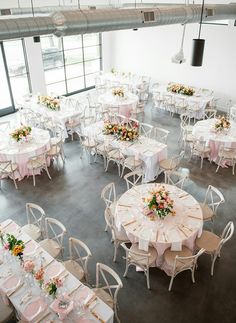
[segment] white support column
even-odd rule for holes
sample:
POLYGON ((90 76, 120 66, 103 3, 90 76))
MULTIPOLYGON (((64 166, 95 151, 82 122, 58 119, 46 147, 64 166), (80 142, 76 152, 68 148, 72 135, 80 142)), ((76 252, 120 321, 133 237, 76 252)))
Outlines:
POLYGON ((25 38, 25 43, 26 51, 28 62, 30 76, 32 89, 32 93, 35 94, 39 93, 43 94, 47 94, 46 87, 45 78, 43 64, 41 49, 41 45, 39 41, 39 43, 34 43, 34 41, 32 37, 28 37, 30 38, 25 38))

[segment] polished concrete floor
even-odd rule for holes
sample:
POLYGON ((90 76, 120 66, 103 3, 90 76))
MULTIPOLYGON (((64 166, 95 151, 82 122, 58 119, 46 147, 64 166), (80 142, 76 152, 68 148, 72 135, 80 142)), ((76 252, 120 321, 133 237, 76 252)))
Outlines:
MULTIPOLYGON (((221 259, 216 263, 214 276, 210 277, 210 256, 204 255, 200 258, 195 285, 191 281, 190 271, 182 273, 175 279, 172 292, 168 292, 169 277, 163 272, 156 268, 152 268, 150 273, 151 285, 151 290, 147 290, 145 276, 131 267, 127 278, 122 277, 124 270, 123 250, 119 250, 116 264, 112 262, 113 246, 110 242, 110 235, 104 231, 104 204, 100 197, 100 192, 105 185, 113 181, 116 185, 118 194, 123 193, 126 188, 124 180, 118 177, 116 167, 111 167, 107 173, 104 172, 102 160, 98 160, 96 164, 88 164, 86 156, 80 159, 80 147, 78 141, 67 141, 64 146, 67 157, 65 167, 58 170, 53 165, 50 169, 53 181, 49 180, 45 174, 36 178, 37 187, 33 189, 31 177, 19 182, 19 190, 16 191, 11 181, 3 181, 0 193, 0 221, 11 218, 21 225, 26 223, 25 202, 33 202, 42 206, 49 217, 55 217, 64 223, 68 230, 67 238, 73 236, 83 240, 89 247, 94 255, 89 265, 90 279, 91 283, 95 283, 95 262, 101 262, 110 266, 119 274, 122 279, 124 286, 119 295, 119 316, 122 322, 148 323, 152 322, 169 323, 217 323, 236 323, 236 233, 225 246, 222 251, 221 259)), ((189 162, 187 157, 181 162, 181 167, 190 170, 190 179, 185 189, 199 200, 203 200, 207 186, 211 184, 219 188, 224 194, 226 202, 219 210, 214 229, 216 233, 220 233, 229 220, 235 221, 236 213, 236 177, 232 176, 231 169, 220 169, 219 173, 215 173, 216 166, 205 161, 202 171, 199 167, 201 162, 197 158, 189 162)), ((179 132, 179 116, 171 117, 163 111, 152 111, 150 103, 146 108, 145 121, 170 130, 168 145, 170 155, 179 152, 178 140, 179 132)), ((156 180, 161 182, 162 176, 156 180)), ((64 247, 67 248, 67 240, 64 247)))

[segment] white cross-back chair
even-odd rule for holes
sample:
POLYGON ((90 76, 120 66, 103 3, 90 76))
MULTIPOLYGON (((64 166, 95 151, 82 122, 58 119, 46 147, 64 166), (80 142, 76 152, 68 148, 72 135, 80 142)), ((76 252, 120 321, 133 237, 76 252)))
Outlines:
POLYGON ((144 173, 141 171, 134 171, 127 173, 124 177, 125 182, 126 180, 127 190, 128 190, 135 186, 143 183, 144 177, 144 173))
POLYGON ((188 175, 177 171, 166 171, 164 172, 165 180, 165 184, 167 184, 175 186, 181 189, 183 189, 184 186, 186 182, 189 177, 188 175))
POLYGON ((191 100, 189 100, 188 103, 188 108, 187 106, 188 112, 193 119, 195 124, 196 119, 196 115, 200 110, 200 105, 199 101, 191 100))
POLYGON ((61 254, 62 257, 63 251, 63 243, 64 237, 66 233, 66 229, 64 225, 59 221, 53 218, 46 217, 45 220, 45 234, 46 238, 43 240, 39 242, 40 246, 50 254, 53 258, 56 258, 61 254))
POLYGON ((167 139, 170 132, 167 130, 163 128, 155 127, 153 129, 153 139, 157 140, 157 141, 162 143, 165 144, 167 143, 167 139))
POLYGON ((203 248, 199 250, 197 254, 193 255, 191 250, 184 246, 181 251, 171 251, 171 249, 167 249, 164 254, 164 261, 167 263, 168 267, 172 268, 171 273, 171 278, 168 290, 171 291, 174 279, 178 274, 184 271, 189 270, 191 271, 192 275, 192 282, 195 283, 195 281, 194 274, 197 263, 198 258, 203 254, 205 250, 203 248))
POLYGON ((39 170, 37 171, 45 170, 49 179, 51 180, 51 177, 48 170, 46 157, 45 153, 39 155, 29 158, 29 159, 27 163, 27 167, 31 172, 32 170, 33 182, 33 186, 37 185, 36 184, 35 177, 35 171, 39 170))
POLYGON ((185 151, 181 151, 179 155, 174 156, 170 158, 165 159, 160 161, 159 166, 162 171, 172 171, 177 169, 180 164, 180 163, 184 156, 185 151))
POLYGON ((119 124, 126 124, 128 120, 129 119, 125 116, 120 114, 115 114, 114 117, 113 122, 119 124))
POLYGON ((163 97, 161 93, 162 92, 156 91, 155 91, 153 95, 153 104, 155 108, 161 108, 162 106, 163 101, 163 97))
POLYGON ((120 231, 117 229, 114 223, 114 216, 111 212, 110 208, 108 206, 105 210, 104 214, 106 223, 106 226, 110 229, 112 237, 111 241, 113 242, 114 246, 114 253, 113 260, 115 263, 117 255, 117 251, 121 243, 126 242, 130 242, 130 241, 125 232, 123 228, 120 229, 120 231))
POLYGON ((92 152, 94 152, 94 162, 96 161, 97 155, 97 149, 96 151, 97 144, 94 138, 83 134, 80 130, 77 130, 77 133, 79 137, 80 144, 82 149, 81 150, 80 158, 82 158, 84 150, 88 158, 89 163, 91 163, 91 160, 92 152))
POLYGON ((216 170, 217 173, 220 167, 225 167, 225 162, 228 161, 231 163, 232 168, 232 172, 233 176, 235 173, 236 155, 236 148, 232 148, 221 146, 218 153, 218 164, 216 170))
POLYGON ((175 106, 175 111, 177 114, 181 114, 185 113, 188 106, 188 105, 185 98, 177 97, 176 95, 174 104, 175 106))
POLYGON ((213 223, 215 217, 217 216, 217 212, 220 205, 224 203, 225 201, 223 194, 215 187, 211 185, 209 185, 207 189, 203 203, 199 203, 201 207, 203 214, 203 220, 205 221, 209 221, 210 219, 213 223))
POLYGON ((193 130, 193 125, 191 125, 191 118, 190 114, 186 113, 180 115, 180 136, 178 141, 180 141, 181 140, 183 136, 186 132, 191 134, 193 130))
POLYGON ((97 262, 96 267, 96 288, 94 289, 93 290, 99 298, 103 300, 107 305, 114 309, 116 319, 118 323, 120 323, 118 316, 117 309, 118 311, 118 295, 119 291, 123 286, 122 282, 120 278, 115 271, 106 265, 97 262))
POLYGON ((135 117, 136 118, 140 117, 138 116, 141 115, 141 119, 142 121, 144 120, 145 108, 145 102, 139 102, 135 105, 133 105, 133 107, 131 111, 131 115, 135 117))
POLYGON ((126 243, 122 243, 121 245, 124 249, 126 253, 125 257, 124 258, 126 261, 126 266, 125 271, 123 276, 126 277, 128 272, 128 270, 131 265, 141 267, 144 272, 146 276, 147 286, 148 289, 150 289, 149 268, 150 266, 154 264, 157 258, 157 252, 155 248, 151 247, 148 248, 148 251, 144 251, 139 249, 137 244, 132 244, 131 248, 130 249, 124 244, 126 243))
POLYGON ((115 148, 108 152, 107 159, 107 163, 105 171, 107 172, 110 162, 112 161, 117 165, 118 171, 118 175, 121 176, 122 169, 125 157, 119 148, 115 148))
POLYGON ((204 113, 204 119, 211 119, 216 117, 217 110, 212 108, 205 108, 204 113))
POLYGON ((211 148, 210 148, 205 140, 199 139, 193 137, 192 139, 191 150, 191 154, 190 158, 191 160, 194 155, 199 157, 201 158, 201 162, 200 167, 202 170, 203 164, 203 162, 204 158, 208 158, 211 160, 210 158, 211 148))
POLYGON ((88 263, 89 259, 93 256, 90 250, 86 244, 80 240, 76 239, 77 238, 70 237, 69 240, 69 259, 63 262, 64 265, 67 270, 81 281, 85 281, 88 282, 88 263))
POLYGON ((81 112, 79 112, 75 114, 66 122, 66 129, 68 133, 71 137, 72 142, 74 139, 74 133, 76 133, 78 128, 80 127, 81 123, 82 116, 81 112))
MULTIPOLYGON (((116 190, 114 182, 110 182, 112 183, 107 184, 103 189, 101 193, 101 197, 105 203, 107 209, 107 207, 109 207, 112 214, 114 217, 116 205, 117 203, 117 199, 116 190)), ((107 226, 106 224, 105 231, 107 231, 107 226)))
POLYGON ((163 106, 165 110, 169 112, 172 117, 175 112, 175 99, 173 95, 168 94, 164 94, 163 97, 163 106))
POLYGON ((139 129, 140 135, 144 136, 145 137, 150 138, 151 136, 152 131, 153 127, 152 125, 145 123, 141 123, 143 122, 139 123, 139 129))
POLYGON ((0 161, 0 189, 1 187, 1 182, 6 176, 11 178, 13 181, 16 189, 18 189, 18 187, 16 183, 15 174, 18 170, 18 165, 14 163, 13 164, 11 160, 7 160, 9 161, 0 161))
POLYGON ((236 106, 232 106, 230 109, 229 116, 230 120, 236 122, 236 106))
MULTIPOLYGON (((101 156, 103 157, 104 165, 104 170, 106 169, 108 154, 113 148, 109 143, 109 142, 99 140, 101 139, 97 137, 94 138, 94 139, 96 146, 96 156, 100 155, 101 156)), ((96 161, 98 159, 95 159, 95 163, 96 161)))
POLYGON ((46 156, 52 160, 56 160, 57 162, 57 167, 59 171, 59 156, 61 159, 64 167, 65 160, 63 148, 63 144, 62 140, 57 143, 53 144, 51 144, 51 147, 49 151, 47 151, 46 156))
POLYGON ((33 203, 26 203, 26 208, 27 224, 22 227, 22 231, 23 231, 29 235, 33 240, 37 240, 41 237, 43 236, 44 230, 45 211, 38 205, 33 203))
POLYGON ((196 247, 197 249, 204 248, 206 254, 210 254, 212 263, 211 266, 211 275, 213 276, 214 271, 214 267, 216 259, 220 257, 221 250, 223 246, 232 236, 234 232, 234 224, 231 220, 225 227, 221 235, 219 236, 209 231, 203 230, 201 237, 197 238, 196 241, 196 247))

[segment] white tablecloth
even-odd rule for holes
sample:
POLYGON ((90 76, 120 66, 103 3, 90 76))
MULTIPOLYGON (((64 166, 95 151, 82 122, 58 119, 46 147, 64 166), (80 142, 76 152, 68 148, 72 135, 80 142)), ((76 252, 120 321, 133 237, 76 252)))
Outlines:
POLYGON ((136 186, 124 193, 120 198, 117 203, 115 215, 115 222, 118 230, 124 229, 132 243, 139 243, 139 248, 147 251, 148 245, 152 246, 157 250, 158 256, 156 263, 156 266, 161 267, 167 274, 171 274, 171 270, 163 260, 163 255, 166 249, 170 247, 176 250, 181 250, 182 246, 186 246, 192 250, 193 250, 194 242, 197 236, 199 237, 202 232, 203 220, 201 208, 199 204, 191 195, 180 189, 170 185, 156 183, 152 184, 145 184, 136 186), (168 215, 163 220, 158 218, 154 222, 143 214, 144 203, 142 198, 149 196, 149 192, 159 187, 162 184, 170 192, 170 196, 174 201, 174 210, 177 215, 168 215))
POLYGON ((57 111, 51 110, 45 106, 37 103, 37 98, 33 97, 30 101, 24 103, 24 107, 27 108, 31 109, 33 112, 38 113, 43 116, 51 119, 53 122, 61 124, 61 125, 64 129, 64 139, 68 137, 68 136, 66 128, 66 123, 73 120, 73 118, 77 117, 79 110, 72 106, 65 106, 61 103, 60 110, 57 111))
POLYGON ((98 102, 104 106, 109 108, 115 107, 119 107, 119 114, 123 115, 129 118, 131 114, 131 110, 135 108, 138 102, 138 96, 133 94, 129 92, 126 92, 124 98, 117 97, 112 94, 112 90, 110 90, 110 91, 100 95, 98 98, 98 102))
POLYGON ((22 178, 31 174, 27 167, 27 163, 30 158, 45 152, 50 149, 50 136, 48 131, 36 128, 32 128, 32 131, 30 136, 31 138, 29 142, 16 142, 12 139, 11 139, 9 134, 6 134, 6 136, 0 138, 0 161, 6 161, 10 160, 18 165, 19 169, 19 173, 14 176, 18 179, 22 178))
POLYGON ((104 135, 102 132, 103 126, 103 121, 91 125, 87 127, 83 130, 85 135, 87 135, 92 138, 96 137, 100 140, 105 142, 107 146, 111 144, 114 148, 118 148, 126 155, 130 155, 135 156, 136 159, 141 159, 144 163, 144 167, 145 181, 153 181, 158 174, 159 170, 159 162, 162 160, 167 158, 167 145, 156 141, 156 140, 148 138, 142 136, 137 140, 133 142, 128 142, 120 141, 116 140, 113 136, 104 135))
POLYGON ((223 146, 227 148, 236 148, 236 122, 231 121, 231 128, 226 132, 220 132, 218 133, 214 131, 214 125, 216 121, 216 119, 210 119, 206 120, 200 121, 195 124, 193 128, 193 135, 198 139, 206 141, 206 143, 210 146, 211 150, 211 160, 212 160, 216 161, 218 154, 220 146, 223 146))
POLYGON ((167 85, 165 86, 160 87, 160 91, 162 96, 166 95, 170 95, 174 98, 183 98, 186 102, 191 104, 191 101, 198 102, 199 104, 199 111, 194 112, 191 116, 197 119, 202 119, 204 115, 204 111, 208 103, 212 102, 213 98, 213 96, 206 96, 198 94, 191 96, 174 93, 167 91, 167 85))
MULTIPOLYGON (((47 275, 54 270, 60 269, 62 265, 62 271, 58 270, 58 277, 64 277, 64 288, 67 294, 71 293, 72 300, 75 294, 87 294, 92 296, 93 294, 92 290, 85 286, 74 276, 67 271, 62 264, 53 259, 49 254, 40 247, 38 243, 30 239, 28 235, 22 232, 17 224, 11 220, 7 220, 0 224, 5 227, 4 231, 13 234, 21 239, 26 243, 25 254, 26 254, 27 247, 31 254, 27 254, 28 259, 32 259, 36 264, 40 257, 45 267, 45 277, 47 276, 47 280, 51 278, 47 275), (74 291, 77 287, 79 288, 75 291, 74 291), (7 227, 6 225, 10 223, 7 227)), ((89 321, 98 322, 100 321, 91 314, 91 310, 95 312, 104 322, 111 323, 113 322, 113 310, 100 299, 98 299, 95 308, 93 302, 85 312, 84 318, 79 318, 73 310, 63 321, 69 323, 87 319, 89 321)), ((24 285, 9 297, 8 298, 21 316, 26 305, 26 303, 22 303, 22 297, 31 290, 33 297, 27 301, 30 303, 33 299, 37 299, 40 292, 40 289, 36 282, 33 287, 31 287, 24 285)), ((0 267, 0 290, 5 278, 12 274, 6 274, 9 270, 16 274, 20 274, 21 273, 16 271, 17 265, 13 263, 6 263, 3 256, 3 252, 0 252, 0 260, 5 261, 0 267)), ((37 316, 34 320, 30 321, 31 323, 42 322, 59 322, 59 318, 55 319, 56 315, 47 305, 47 309, 37 316), (42 317, 48 313, 48 317, 42 317)), ((41 296, 44 301, 44 296, 41 292, 41 296)))

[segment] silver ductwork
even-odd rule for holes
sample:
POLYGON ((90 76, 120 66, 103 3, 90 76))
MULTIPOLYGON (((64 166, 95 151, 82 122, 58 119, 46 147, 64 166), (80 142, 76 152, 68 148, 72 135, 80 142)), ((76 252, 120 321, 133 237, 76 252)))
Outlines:
MULTIPOLYGON (((143 9, 115 9, 79 10, 59 11, 54 13, 50 16, 43 17, 39 17, 0 19, 0 40, 10 39, 43 35, 48 34, 54 34, 58 36, 101 32, 157 26, 165 25, 195 23, 200 21, 201 9, 201 5, 190 5, 186 6, 175 6, 143 9)), ((206 5, 204 13, 203 21, 208 21, 230 19, 236 19, 236 4, 230 4, 226 5, 206 5)))

